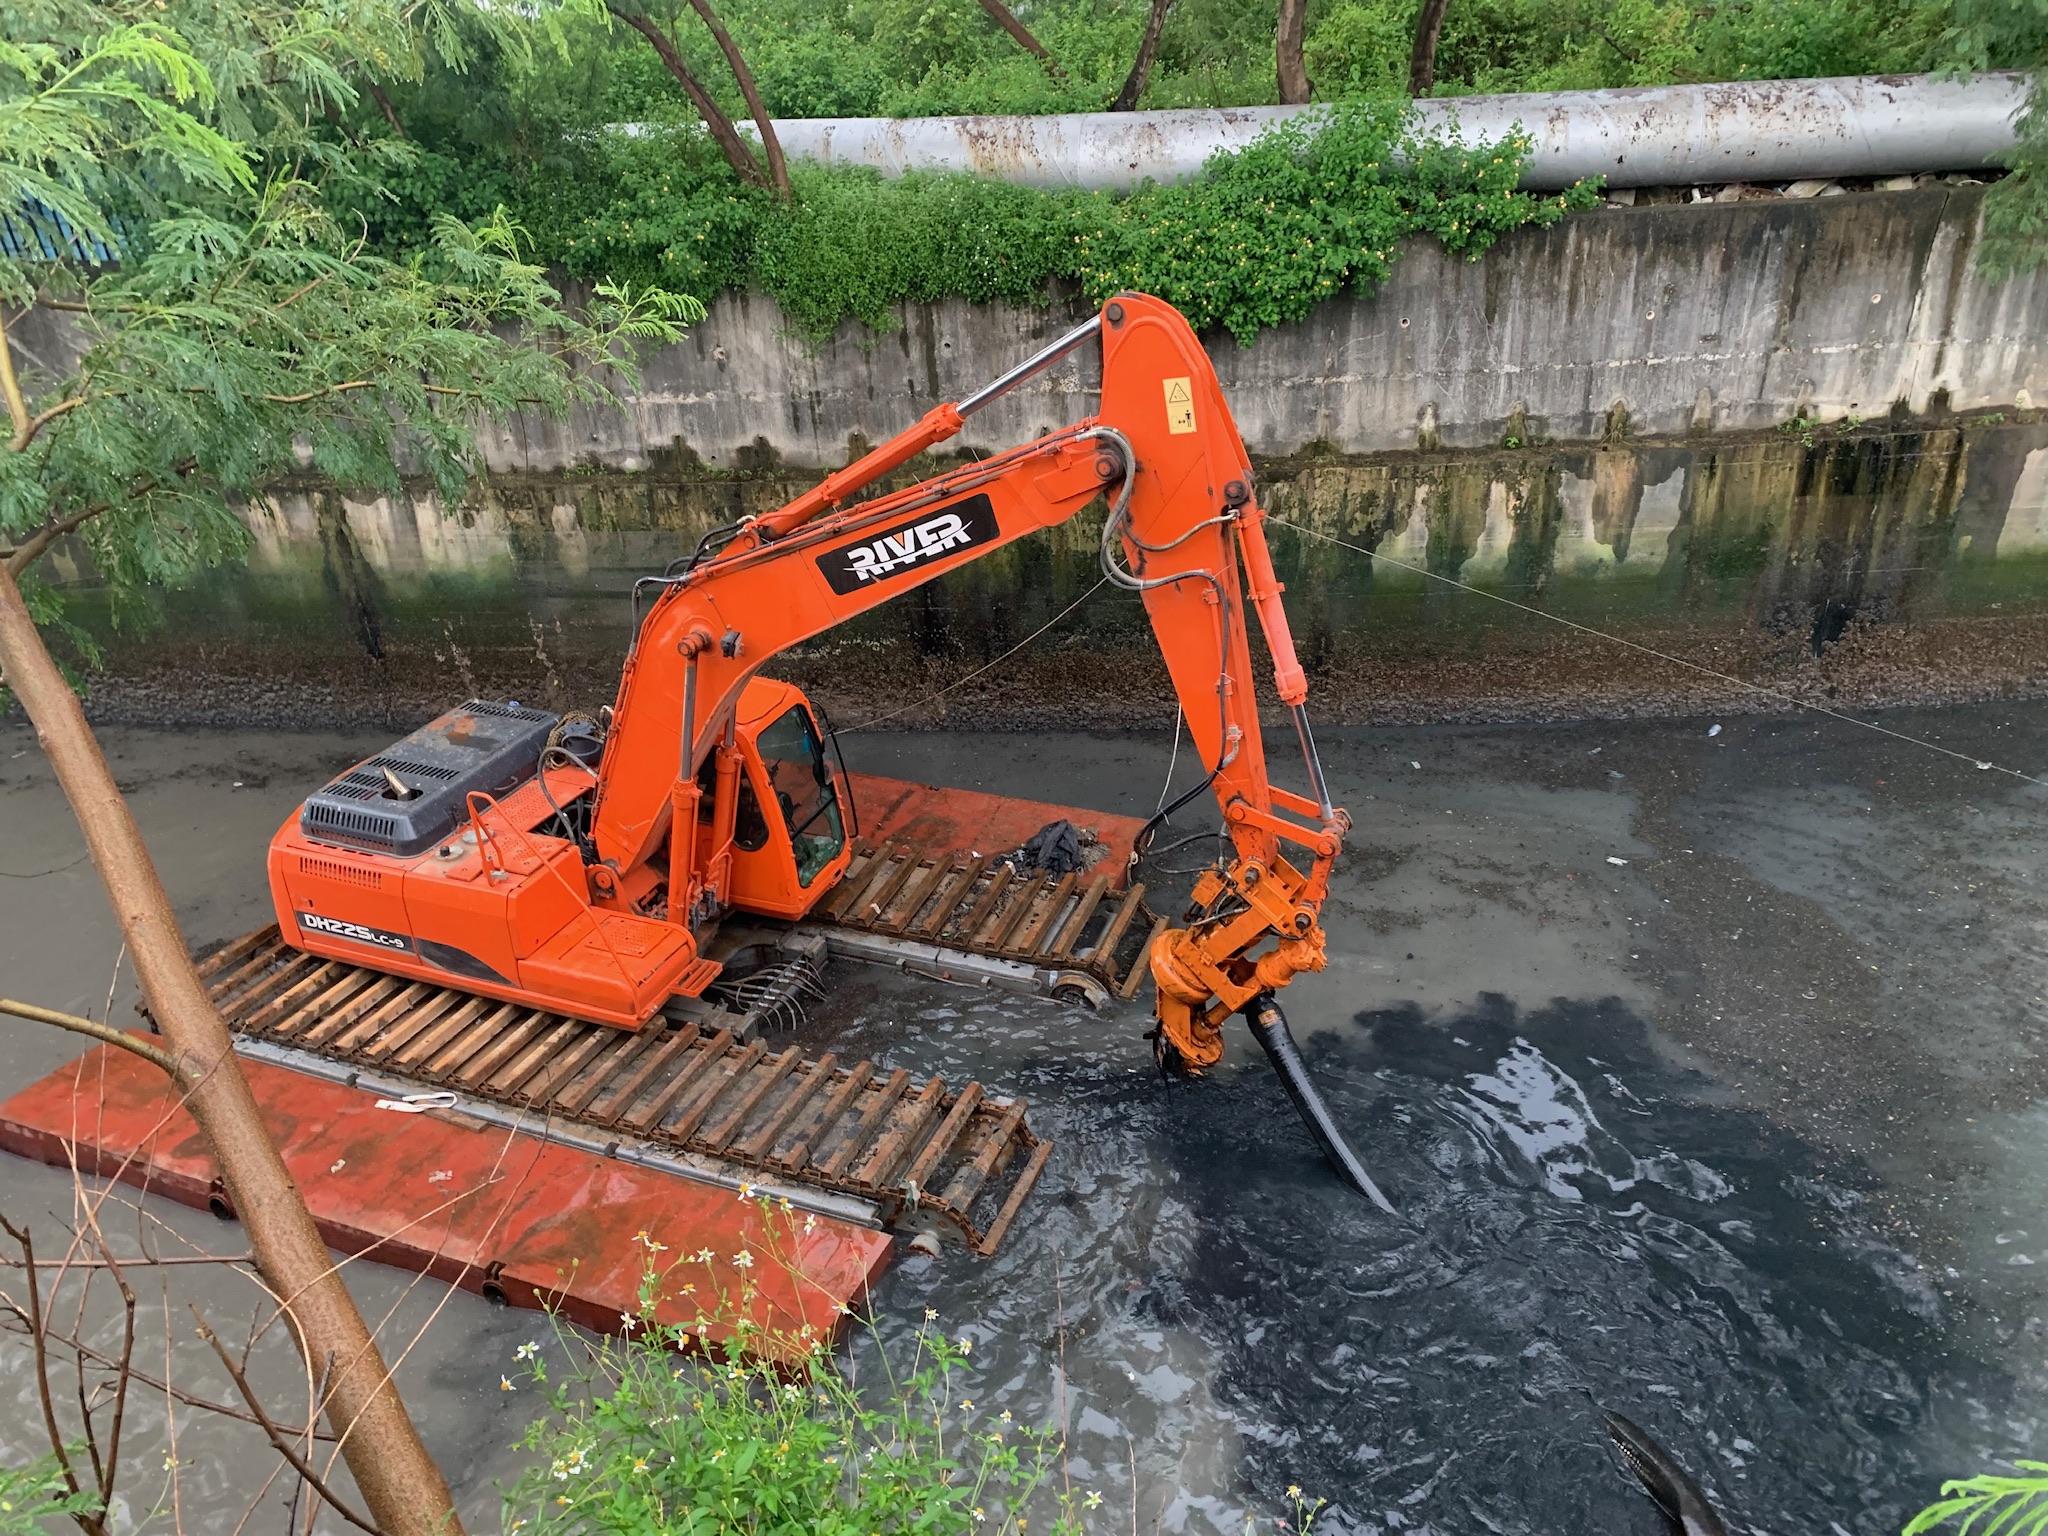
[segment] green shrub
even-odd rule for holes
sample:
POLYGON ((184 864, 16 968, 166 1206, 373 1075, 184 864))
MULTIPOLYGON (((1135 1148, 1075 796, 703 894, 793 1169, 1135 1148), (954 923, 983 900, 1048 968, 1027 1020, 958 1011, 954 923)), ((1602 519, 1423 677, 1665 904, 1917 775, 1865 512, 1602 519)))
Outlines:
POLYGON ((801 165, 792 171, 794 198, 790 207, 764 206, 756 228, 754 278, 804 335, 821 340, 849 317, 884 331, 896 324, 893 305, 956 296, 975 302, 1042 302, 1049 279, 1069 276, 1073 265, 1066 217, 1070 200, 1018 185, 957 174, 915 174, 892 180, 866 170, 827 171, 801 165))
POLYGON ((962 1394, 970 1340, 945 1338, 928 1310, 904 1360, 877 1344, 870 1354, 882 1377, 859 1388, 842 1374, 819 1328, 781 1329, 760 1320, 764 1309, 751 1266, 776 1262, 772 1254, 747 1253, 735 1293, 716 1289, 717 1260, 706 1251, 664 1268, 649 1267, 624 1338, 592 1342, 557 1329, 565 1367, 552 1367, 538 1343, 519 1348, 524 1377, 547 1392, 548 1413, 530 1427, 522 1443, 538 1459, 505 1495, 505 1530, 523 1536, 891 1536, 1005 1536, 1022 1530, 1034 1495, 1052 1509, 1045 1526, 1058 1536, 1078 1536, 1081 1510, 1100 1501, 1050 1487, 1060 1451, 1055 1431, 1019 1425, 1011 1412, 962 1394), (724 1341, 694 1354, 716 1318, 731 1327, 724 1341), (662 1323, 656 1310, 675 1315, 702 1307, 695 1323, 662 1323))
POLYGON ((1277 124, 1244 150, 1214 156, 1200 179, 1178 187, 1150 187, 1125 199, 1095 198, 1076 238, 1084 290, 1097 303, 1126 288, 1153 293, 1180 307, 1198 329, 1221 327, 1245 345, 1263 328, 1304 318, 1313 305, 1348 288, 1367 294, 1389 275, 1399 241, 1411 234, 1430 233, 1456 254, 1476 259, 1510 228, 1548 224, 1597 200, 1598 184, 1583 182, 1563 194, 1541 198, 1515 189, 1531 143, 1524 134, 1476 150, 1417 132, 1404 105, 1341 104, 1315 121, 1277 124))
MULTIPOLYGON (((656 285, 710 300, 726 289, 752 287, 772 295, 799 334, 820 342, 848 319, 885 331, 897 324, 896 306, 955 296, 972 302, 1045 303, 1060 283, 1077 287, 1094 303, 1126 289, 1156 293, 1181 307, 1198 328, 1223 328, 1246 343, 1262 328, 1303 318, 1315 302, 1349 288, 1366 293, 1386 277, 1403 237, 1430 233, 1457 254, 1476 258, 1513 227, 1547 224, 1598 199, 1594 183, 1542 198, 1515 189, 1530 144, 1520 135, 1476 150, 1418 133, 1405 106, 1354 102, 1272 128, 1243 150, 1218 153, 1193 181, 1120 195, 1046 191, 954 173, 885 178, 870 170, 795 165, 789 204, 738 183, 699 129, 672 126, 580 137, 505 198, 540 259, 582 279, 656 285)), ((422 156, 420 204, 388 203, 369 215, 382 242, 402 245, 428 216, 440 173, 422 156)))

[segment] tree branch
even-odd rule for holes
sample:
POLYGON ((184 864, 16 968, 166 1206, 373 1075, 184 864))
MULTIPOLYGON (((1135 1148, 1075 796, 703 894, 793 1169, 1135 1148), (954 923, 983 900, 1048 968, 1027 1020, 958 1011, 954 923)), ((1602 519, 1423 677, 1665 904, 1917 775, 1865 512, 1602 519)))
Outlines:
MULTIPOLYGON (((164 1392, 177 1401, 192 1408, 260 1427, 260 1422, 245 1410, 197 1395, 136 1369, 131 1372, 135 1382, 152 1391, 164 1392)), ((74 1335, 51 1333, 47 1336, 51 1342, 81 1355, 96 1364, 113 1370, 119 1363, 115 1358, 86 1344, 74 1335)), ((217 1262, 253 1264, 251 1257, 215 1260, 210 1256, 148 1260, 150 1267, 172 1264, 217 1262)), ((59 1260, 36 1260, 37 1269, 85 1267, 93 1261, 59 1260)), ((311 1432, 315 1439, 329 1443, 339 1438, 333 1431, 316 1425, 311 1432)), ((309 1431, 301 1428, 281 1428, 292 1439, 304 1438, 309 1431)), ((8 1309, 27 1326, 27 1313, 9 1304, 8 1309)), ((20 1261, 6 1261, 8 1267, 21 1268, 20 1261)))
MULTIPOLYGON (((17 1228, 2 1215, 0 1226, 21 1250, 27 1277, 28 1301, 27 1317, 34 1357, 37 1386, 46 1432, 69 1491, 74 1495, 83 1492, 57 1422, 49 1385, 47 1340, 31 1236, 26 1228, 17 1228)), ((107 1536, 100 1516, 81 1513, 73 1517, 87 1536, 107 1536)))
MULTIPOLYGON (((136 1297, 97 1224, 97 1218, 88 1208, 88 1215, 100 1253, 111 1271, 124 1303, 122 1351, 116 1373, 116 1387, 103 1470, 97 1485, 102 1510, 111 1508, 114 1484, 118 1469, 136 1337, 136 1297)), ((96 1460, 99 1459, 96 1436, 91 1438, 96 1460)))
POLYGON ((690 0, 690 4, 712 33, 732 72, 761 138, 771 184, 779 197, 787 201, 791 194, 786 162, 769 114, 746 61, 707 0, 690 0))
MULTIPOLYGON (((307 403, 328 395, 341 394, 375 387, 377 381, 363 379, 345 382, 293 395, 264 394, 258 397, 269 403, 293 405, 307 403)), ((426 386, 431 391, 434 386, 426 386)))
POLYGON ((31 434, 32 420, 14 367, 11 339, 7 336, 4 312, 0 312, 0 393, 4 393, 7 406, 13 424, 15 440, 24 443, 31 434))
POLYGON ((1114 112, 1135 111, 1149 79, 1167 17, 1175 0, 1151 0, 1147 21, 1133 65, 1121 89, 1108 109, 1114 112))
POLYGON ((24 423, 18 423, 11 446, 16 453, 25 450, 48 423, 87 403, 89 396, 80 396, 67 399, 39 413, 24 423))
POLYGON ((168 1053, 148 1043, 140 1037, 107 1024, 5 998, 0 998, 0 1013, 69 1030, 126 1050, 150 1062, 165 1072, 182 1087, 190 1087, 190 1076, 182 1064, 168 1053))
POLYGON ((688 66, 673 41, 648 16, 607 0, 607 11, 640 34, 652 45, 661 61, 686 92, 736 174, 747 183, 758 186, 768 184, 758 162, 729 119, 688 66))
POLYGON ((395 137, 401 140, 407 139, 407 134, 387 95, 374 80, 365 80, 367 90, 381 111, 395 137))
POLYGON ((1436 54, 1447 7, 1447 0, 1422 0, 1412 51, 1408 94, 1414 98, 1426 97, 1434 87, 1436 54))
MULTIPOLYGON (((198 1254, 163 1257, 134 1256, 125 1262, 138 1267, 155 1268, 196 1265, 218 1265, 249 1266, 255 1263, 254 1256, 246 1253, 237 1255, 198 1254)), ((105 1259, 89 1259, 37 1260, 37 1267, 47 1269, 88 1269, 121 1268, 121 1262, 110 1257, 105 1259)), ((0 1268, 23 1268, 20 1260, 0 1258, 0 1268)))
POLYGON ((256 1418, 274 1449, 314 1492, 343 1518, 371 1536, 382 1536, 380 1529, 352 1510, 336 1496, 313 1467, 297 1450, 260 1404, 243 1373, 195 1306, 193 1311, 201 1338, 209 1344, 230 1376, 248 1409, 256 1418))
POLYGON ((1018 43, 1037 58, 1055 83, 1064 87, 1070 83, 1064 69, 1038 39, 1031 33, 1002 0, 980 0, 983 9, 1018 43))
POLYGON ((1303 55, 1307 0, 1280 0, 1276 33, 1276 68, 1279 98, 1282 104, 1301 104, 1311 101, 1313 85, 1306 73, 1303 55))
POLYGON ((0 559, 4 559, 9 574, 19 578, 55 542, 107 510, 108 505, 101 502, 35 532, 21 544, 9 550, 0 550, 0 559))

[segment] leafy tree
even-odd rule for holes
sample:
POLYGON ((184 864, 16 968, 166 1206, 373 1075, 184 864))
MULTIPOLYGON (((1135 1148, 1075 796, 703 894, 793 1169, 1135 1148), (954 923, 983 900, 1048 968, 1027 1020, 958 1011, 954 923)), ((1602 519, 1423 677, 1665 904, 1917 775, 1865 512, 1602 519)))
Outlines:
POLYGON ((2008 163, 2012 172, 1995 187, 1986 199, 1984 232, 1977 259, 1992 273, 2011 273, 2048 263, 2048 4, 2041 0, 1957 0, 1953 24, 1944 37, 1955 63, 1967 70, 2014 67, 2034 70, 2031 94, 2018 124, 2019 142, 2008 163))
POLYGON ((398 259, 368 252, 361 225, 335 217, 336 198, 372 199, 413 151, 390 136, 364 141, 347 126, 363 81, 417 71, 428 49, 459 62, 447 11, 368 0, 340 7, 305 0, 15 0, 0 49, 0 209, 14 238, 0 246, 0 385, 9 423, 0 449, 0 669, 28 711, 87 838, 189 1110, 208 1137, 260 1265, 316 1375, 354 1477, 385 1536, 457 1531, 447 1488, 388 1383, 388 1373, 259 1117, 224 1028, 195 972, 146 848, 47 642, 89 659, 90 639, 64 622, 61 594, 38 577, 36 563, 58 539, 78 539, 117 595, 178 578, 245 546, 241 509, 279 474, 309 464, 345 487, 394 492, 403 466, 428 476, 452 499, 475 464, 475 428, 489 416, 596 397, 623 339, 673 336, 698 307, 662 294, 601 287, 591 316, 569 316, 502 214, 473 224, 437 215, 423 247, 398 259))

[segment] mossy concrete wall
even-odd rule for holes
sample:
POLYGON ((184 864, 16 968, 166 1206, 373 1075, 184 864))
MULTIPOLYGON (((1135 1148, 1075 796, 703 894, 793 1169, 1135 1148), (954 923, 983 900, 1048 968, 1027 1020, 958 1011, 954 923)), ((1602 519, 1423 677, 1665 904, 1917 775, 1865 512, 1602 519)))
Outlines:
MULTIPOLYGON (((1972 267, 1984 188, 1945 182, 1910 190, 1810 198, 1603 208, 1509 235, 1477 263, 1450 257, 1432 240, 1411 240, 1379 293, 1324 302, 1305 321, 1268 330, 1246 349, 1221 336, 1207 339, 1240 427, 1256 454, 1294 455, 1314 445, 1345 454, 1752 431, 1800 417, 1882 419, 2048 404, 2048 271, 1994 283, 1972 267)), ((851 323, 820 347, 793 336, 773 301, 756 295, 724 297, 684 342, 650 356, 624 413, 587 411, 570 421, 520 420, 489 443, 492 467, 513 473, 704 466, 718 471, 826 468, 910 425, 936 402, 960 398, 1032 353, 1086 314, 1070 297, 1027 310, 949 302, 904 307, 899 329, 879 335, 851 323)), ((1095 365, 1083 354, 973 418, 960 445, 995 450, 1073 420, 1095 408, 1095 365)))
MULTIPOLYGON (((1294 629, 1322 719, 1517 718, 1776 706, 1751 685, 1854 705, 2048 692, 2048 415, 2030 411, 1927 424, 1628 439, 1607 444, 1347 455, 1319 451, 1256 461, 1294 629)), ((452 697, 486 693, 587 708, 611 698, 630 633, 630 583, 690 549, 708 528, 782 503, 814 478, 784 465, 722 476, 701 469, 493 476, 452 513, 427 494, 355 503, 318 484, 286 486, 250 519, 257 539, 249 561, 163 597, 162 625, 115 651, 94 703, 106 719, 417 724, 452 697)), ((1172 695, 1136 600, 1097 581, 1097 515, 1085 512, 774 659, 771 670, 812 687, 842 721, 886 716, 899 723, 1171 719, 1172 695), (1029 647, 989 666, 1052 622, 1029 647)))

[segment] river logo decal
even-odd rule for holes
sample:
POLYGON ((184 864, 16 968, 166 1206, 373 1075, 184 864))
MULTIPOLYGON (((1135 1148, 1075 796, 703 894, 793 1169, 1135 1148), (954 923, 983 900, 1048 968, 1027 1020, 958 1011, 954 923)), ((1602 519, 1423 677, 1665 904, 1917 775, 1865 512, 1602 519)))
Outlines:
POLYGON ((406 953, 412 952, 413 944, 409 936, 301 911, 296 914, 299 925, 304 931, 406 953))
POLYGON ((939 510, 930 510, 858 543, 817 556, 818 567, 835 593, 845 596, 872 584, 904 574, 944 555, 997 541, 1002 533, 988 495, 973 496, 939 510))

